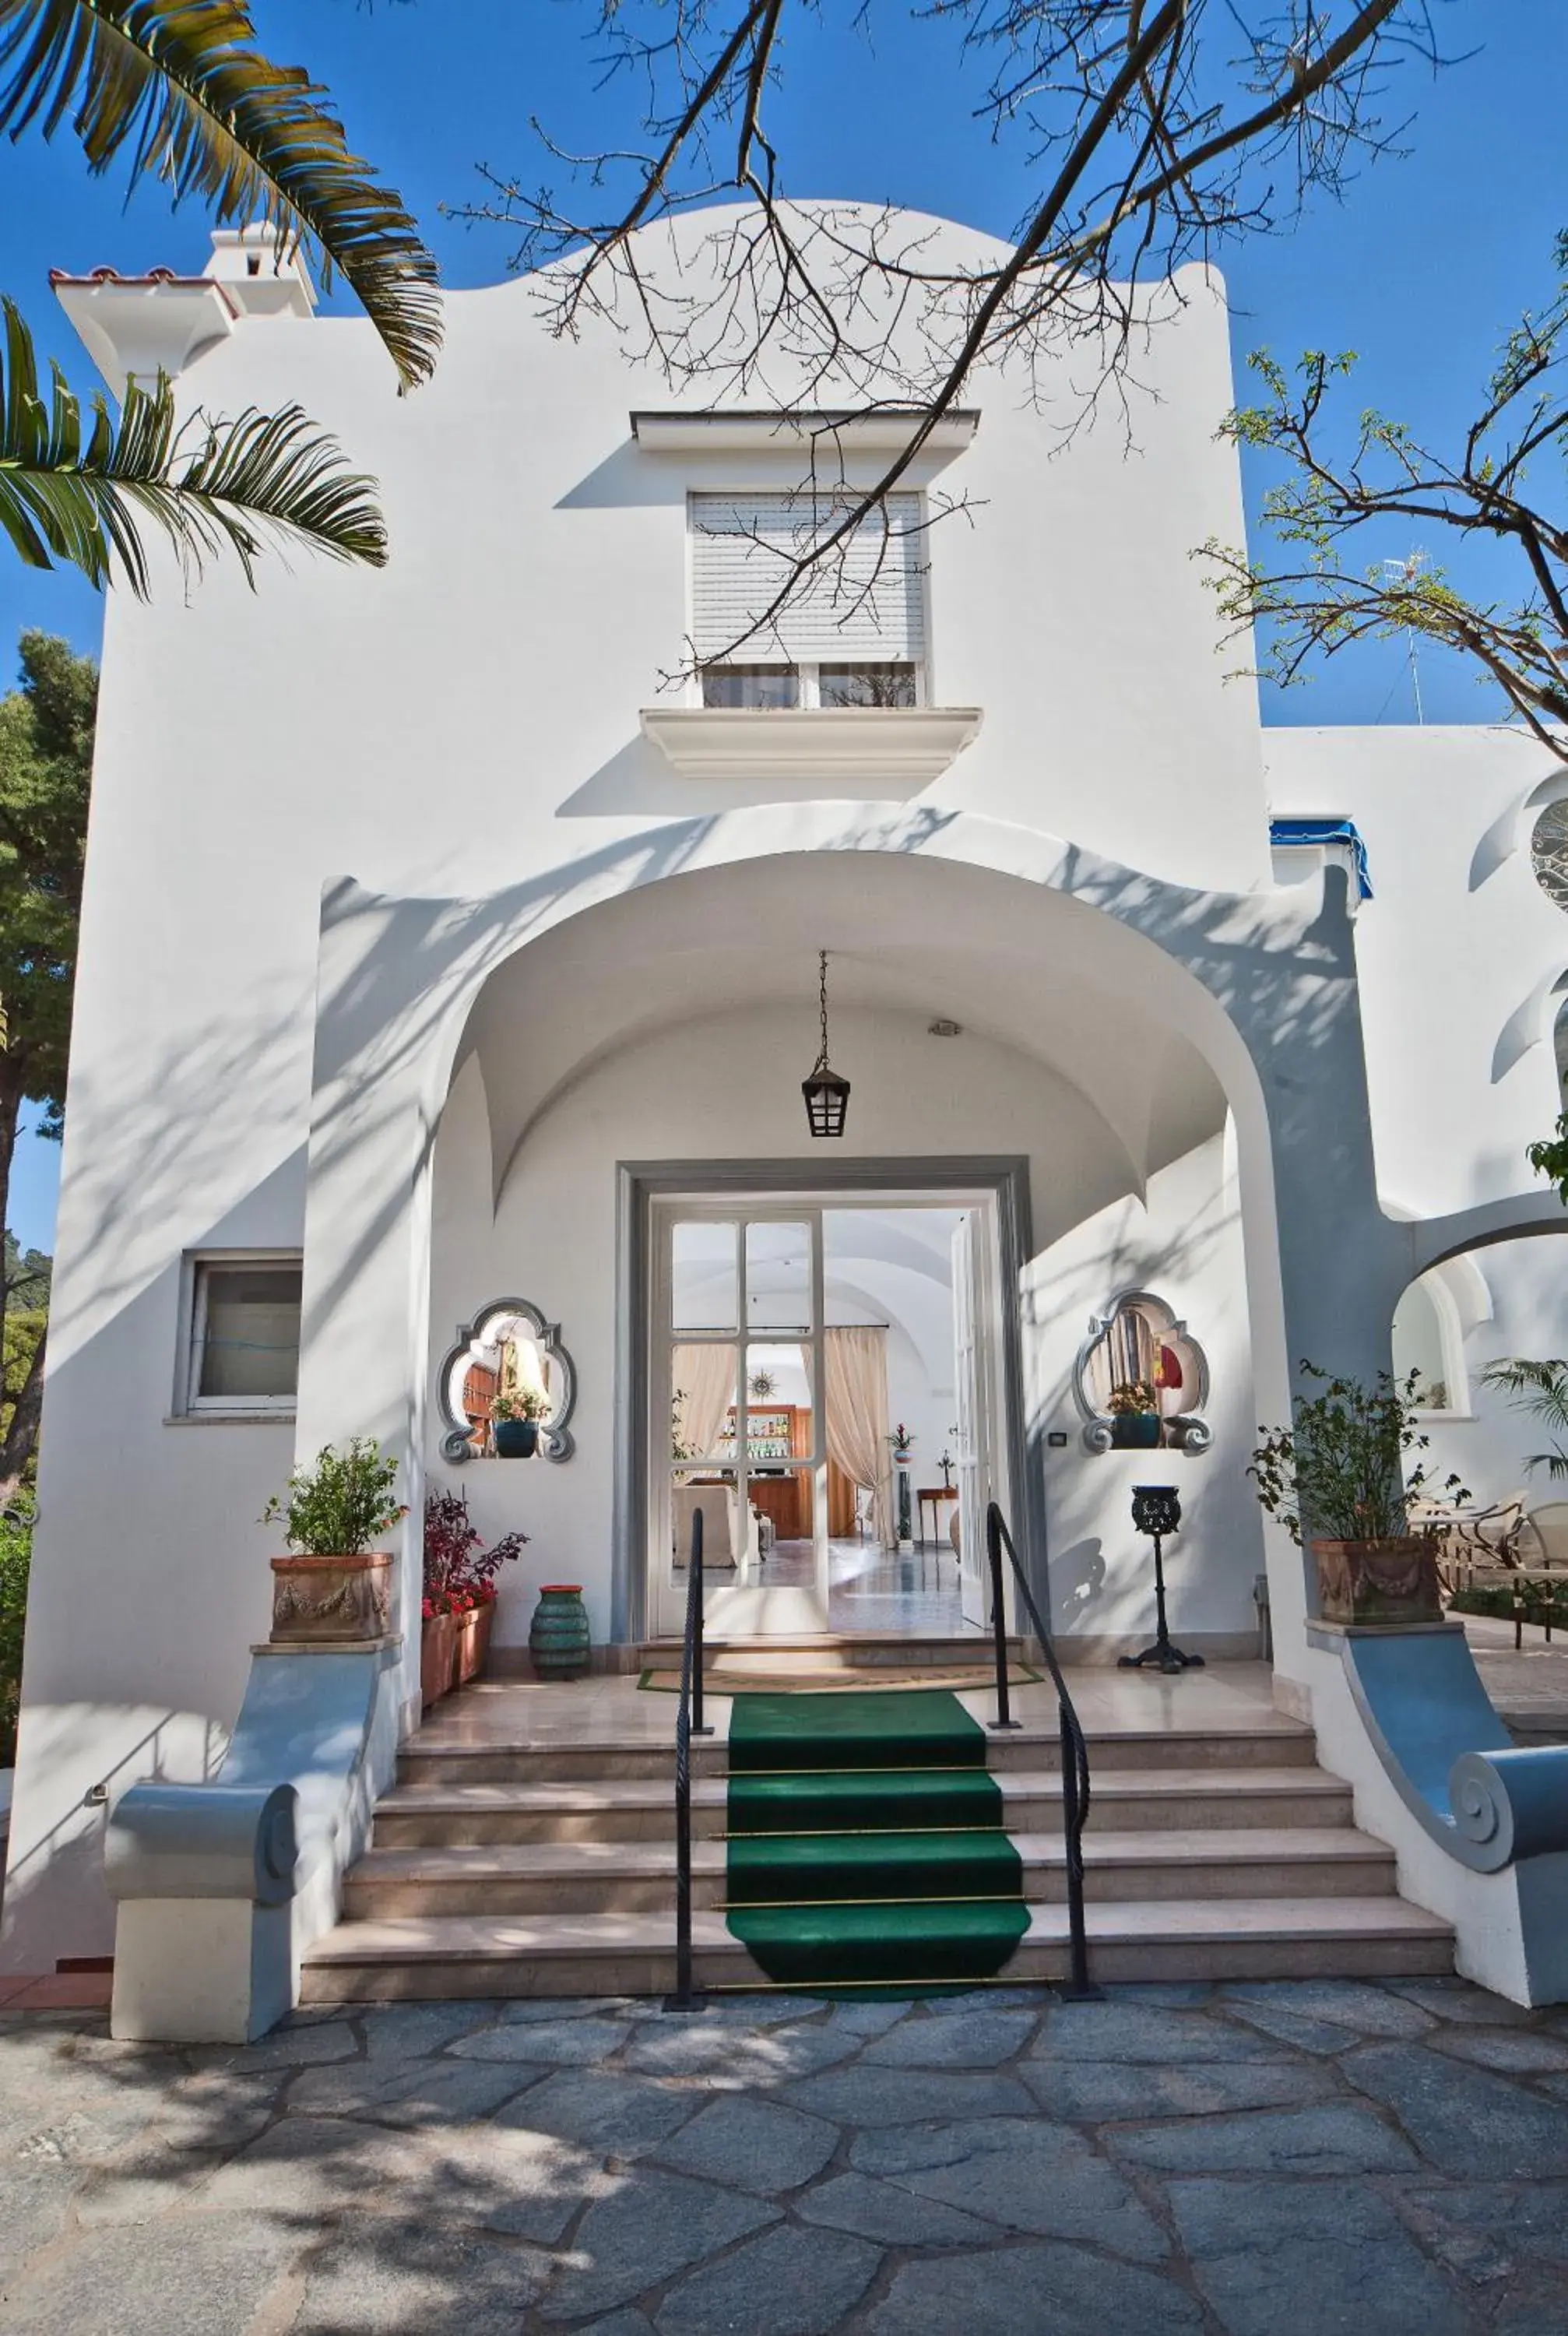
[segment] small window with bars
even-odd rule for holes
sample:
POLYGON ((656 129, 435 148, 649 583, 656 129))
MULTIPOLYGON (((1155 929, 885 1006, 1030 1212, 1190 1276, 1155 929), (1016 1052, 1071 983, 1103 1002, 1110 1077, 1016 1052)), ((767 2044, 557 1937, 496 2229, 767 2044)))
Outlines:
POLYGON ((183 1412, 188 1416, 224 1413, 292 1413, 297 1397, 301 1319, 302 1265, 297 1253, 191 1260, 183 1412))
POLYGON ((923 703, 926 653, 925 536, 919 494, 894 494, 798 584, 781 608, 768 613, 799 562, 839 522, 843 506, 827 496, 700 493, 689 498, 692 550, 692 636, 705 706, 760 711, 909 707, 923 703))

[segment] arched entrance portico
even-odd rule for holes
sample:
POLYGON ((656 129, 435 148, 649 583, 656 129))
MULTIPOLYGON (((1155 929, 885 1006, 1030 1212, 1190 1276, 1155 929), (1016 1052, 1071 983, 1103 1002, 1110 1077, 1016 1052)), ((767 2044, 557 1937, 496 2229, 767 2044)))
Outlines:
MULTIPOLYGON (((510 957, 485 982, 465 1035, 435 1160, 434 1336, 449 1335, 490 1288, 529 1286, 550 1319, 564 1319, 587 1385, 614 1389, 613 1437, 589 1418, 570 1486, 531 1471, 531 1511, 543 1504, 559 1563, 585 1578, 599 1629, 623 1641, 671 1628, 684 1595, 659 1509, 670 1389, 657 1393, 668 1212, 682 1205, 732 1244, 737 1212, 763 1222, 791 1215, 803 1242, 867 1210, 954 1202, 988 1251, 979 1314, 991 1406, 966 1405, 955 1390, 950 1333, 943 1407, 919 1419, 918 1480, 927 1483, 960 1410, 986 1415, 980 1468, 1042 1559, 1052 1500, 1084 1593, 1086 1551, 1115 1552, 1108 1573, 1057 1619, 1064 1629, 1132 1638, 1144 1623, 1142 1568, 1125 1529, 1127 1464, 1085 1452, 1075 1414, 1060 1453, 1047 1446, 1069 1414, 1065 1374, 1090 1312, 1110 1305, 1132 1270, 1110 1254, 1083 1303, 1057 1286, 1064 1241, 1125 1202, 1139 1221, 1139 1281, 1204 1278, 1232 1347, 1218 1376, 1223 1401, 1253 1413, 1240 1227, 1212 1227, 1201 1262, 1190 1251, 1191 1210, 1216 1205, 1191 1186, 1179 1202, 1165 1191, 1175 1164, 1207 1146, 1209 1183, 1226 1178, 1224 1093, 1146 957, 1110 919, 1053 893, 918 855, 790 852, 681 874, 599 903, 510 957), (835 1056, 852 1083, 845 1134, 821 1144, 806 1129, 798 1085, 814 1050, 815 947, 832 964, 835 1056), (611 1198, 628 1175, 617 1267, 611 1198)), ((1194 1546, 1225 1550, 1232 1590, 1208 1602, 1213 1650, 1250 1642, 1259 1528, 1232 1480, 1180 1461, 1193 1502, 1194 1546)), ((778 1589, 726 1533, 715 1601, 717 1627, 793 1630, 827 1628, 825 1574, 811 1603, 778 1589)), ((825 1293, 831 1320, 889 1317, 903 1336, 892 1283, 868 1310, 841 1278, 825 1293)), ((747 1513, 732 1462, 696 1472, 734 1528, 747 1513)), ((516 1472, 472 1470, 470 1498, 519 1492, 516 1472)), ((739 1352, 716 1328, 695 1333, 734 1379, 739 1352)), ((822 1488, 805 1503, 821 1566, 822 1488)))
MULTIPOLYGON (((1196 1109, 1207 1133, 1226 1121, 1244 1259, 1244 1313, 1259 1401, 1282 1400, 1285 1351, 1263 1085, 1232 1012, 1290 1019, 1307 1053, 1334 1047, 1347 1012, 1316 951, 1302 968, 1303 904, 1179 893, 1035 835, 964 815, 875 817, 815 805, 731 816, 627 842, 539 883, 482 902, 384 901, 345 885, 326 901, 308 1220, 300 1439, 307 1449, 342 1431, 343 1386, 379 1388, 376 1426, 423 1459, 431 1196, 438 1126, 461 1080, 481 1073, 489 1202, 504 1212, 508 1190, 589 1091, 714 1014, 784 1013, 818 945, 831 948, 847 986, 842 1011, 913 1031, 943 1014, 1014 1057, 1012 1085, 1048 1085, 1094 1124, 1092 1174, 1078 1201, 1138 1193, 1180 1153, 1196 1109)), ((790 1103, 790 1150, 805 1151, 796 1073, 781 1054, 768 1079, 790 1103)), ((862 1105, 848 1145, 882 1153, 888 1142, 862 1105)), ((640 1141, 631 1125, 615 1138, 618 1159, 683 1156, 640 1141)), ((1288 1640, 1292 1583, 1276 1592, 1277 1635, 1288 1640)), ((532 1236, 556 1240, 549 1211, 534 1211, 532 1236)), ((741 1156, 732 1131, 709 1156, 741 1156)), ((608 1266, 615 1235, 608 1221, 598 1236, 608 1266)), ((608 1402, 612 1357, 598 1377, 608 1402)))

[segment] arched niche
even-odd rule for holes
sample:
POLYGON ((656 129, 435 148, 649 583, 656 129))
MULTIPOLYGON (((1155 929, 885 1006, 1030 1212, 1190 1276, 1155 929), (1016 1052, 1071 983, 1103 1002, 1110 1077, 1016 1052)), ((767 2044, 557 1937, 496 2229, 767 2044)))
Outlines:
POLYGON ((1105 1315, 1092 1318, 1074 1369, 1074 1394, 1085 1423, 1082 1440, 1087 1451, 1100 1455, 1117 1447, 1115 1393, 1144 1384, 1152 1387, 1157 1406, 1158 1447, 1198 1455, 1210 1448, 1213 1434, 1204 1416, 1210 1394, 1209 1368, 1203 1350, 1172 1308, 1154 1292, 1130 1291, 1118 1296, 1105 1315))
POLYGON ((575 1367, 560 1341, 560 1325, 550 1323, 527 1300, 502 1298, 487 1305, 472 1323, 458 1324, 453 1345, 442 1358, 437 1378, 438 1402, 444 1427, 441 1455, 451 1464, 495 1456, 491 1415, 499 1395, 527 1391, 543 1402, 544 1412, 538 1421, 537 1455, 559 1462, 571 1457, 575 1443, 568 1426, 576 1399, 575 1367))

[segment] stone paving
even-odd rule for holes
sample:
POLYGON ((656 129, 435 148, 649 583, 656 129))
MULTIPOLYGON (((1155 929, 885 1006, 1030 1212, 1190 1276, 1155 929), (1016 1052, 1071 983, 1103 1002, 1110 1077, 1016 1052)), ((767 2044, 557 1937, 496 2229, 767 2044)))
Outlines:
POLYGON ((1095 2006, 1008 1989, 917 2003, 736 1998, 682 2018, 646 2002, 457 2003, 306 2013, 252 2049, 151 2049, 111 2042, 101 2013, 0 2014, 0 2328, 9 2336, 1562 2336, 1568 2328, 1568 2009, 1526 2014, 1456 1980, 1120 1989, 1095 2006))

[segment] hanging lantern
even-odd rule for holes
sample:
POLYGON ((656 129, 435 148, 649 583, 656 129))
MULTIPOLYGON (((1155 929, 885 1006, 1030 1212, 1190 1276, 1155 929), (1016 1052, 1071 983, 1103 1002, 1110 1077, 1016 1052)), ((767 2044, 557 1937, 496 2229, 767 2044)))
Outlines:
POLYGON ((810 1076, 803 1082, 802 1088, 806 1105, 809 1132, 813 1138, 841 1138, 843 1134, 851 1087, 848 1080, 833 1072, 829 1064, 827 983, 827 951, 819 951, 821 1042, 818 1056, 810 1076))

